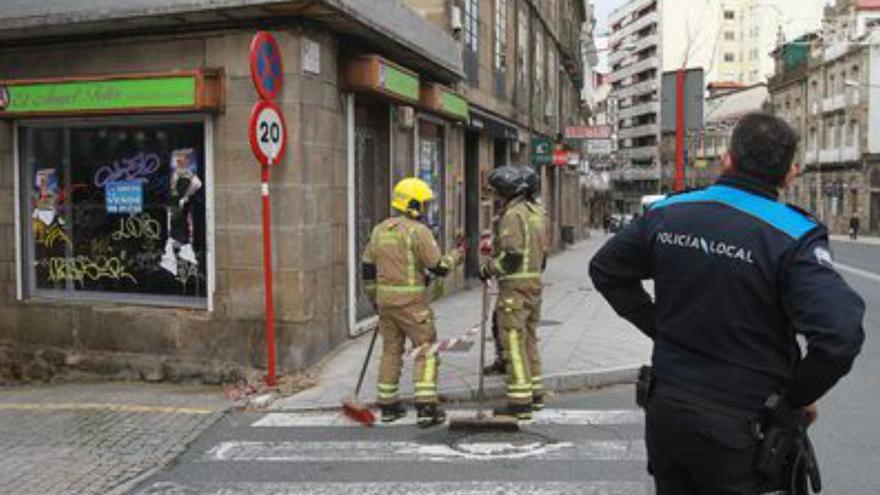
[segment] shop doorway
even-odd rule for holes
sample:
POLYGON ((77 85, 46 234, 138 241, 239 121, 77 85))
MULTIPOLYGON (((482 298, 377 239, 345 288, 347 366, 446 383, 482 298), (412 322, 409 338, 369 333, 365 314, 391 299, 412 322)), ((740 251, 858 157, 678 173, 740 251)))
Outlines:
POLYGON ((467 239, 468 250, 465 262, 465 276, 472 278, 478 276, 480 262, 479 257, 481 193, 479 153, 479 133, 468 131, 465 136, 465 192, 466 198, 465 203, 466 219, 465 232, 467 239))
POLYGON ((354 116, 355 218, 356 229, 355 233, 356 297, 355 319, 359 323, 376 315, 375 310, 371 301, 366 295, 360 268, 360 257, 364 250, 374 227, 390 215, 390 202, 389 113, 387 105, 359 100, 355 103, 354 116))
POLYGON ((508 150, 507 141, 500 139, 494 139, 494 167, 497 168, 508 164, 509 162, 508 150))
POLYGON ((880 192, 872 192, 871 195, 870 218, 870 232, 875 235, 880 234, 880 192))
POLYGON ((431 229, 441 247, 446 247, 445 224, 446 185, 445 148, 445 126, 424 119, 420 119, 418 137, 419 137, 418 160, 416 174, 432 188, 435 196, 434 201, 430 202, 425 218, 425 222, 431 229))

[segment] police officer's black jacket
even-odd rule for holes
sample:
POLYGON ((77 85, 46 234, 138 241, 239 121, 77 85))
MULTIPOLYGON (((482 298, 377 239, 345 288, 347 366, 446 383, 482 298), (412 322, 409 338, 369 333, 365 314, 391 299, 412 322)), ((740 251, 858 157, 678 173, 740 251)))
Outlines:
POLYGON ((653 363, 656 380, 718 403, 748 411, 759 411, 767 396, 784 391, 794 407, 813 403, 849 371, 863 341, 864 303, 833 268, 826 228, 804 212, 776 201, 777 189, 743 175, 729 175, 708 188, 672 196, 652 205, 648 212, 606 243, 590 263, 590 275, 596 288, 605 296, 616 312, 654 340, 653 363), (652 300, 640 281, 654 278, 656 300, 652 300), (805 336, 808 353, 802 358, 794 333, 805 336))

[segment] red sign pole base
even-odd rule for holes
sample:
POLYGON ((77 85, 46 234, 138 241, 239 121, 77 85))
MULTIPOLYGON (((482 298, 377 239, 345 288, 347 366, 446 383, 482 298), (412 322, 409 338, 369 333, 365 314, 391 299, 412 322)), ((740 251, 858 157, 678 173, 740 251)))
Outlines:
POLYGON ((270 164, 261 166, 261 187, 263 222, 263 245, 264 279, 265 319, 265 334, 267 345, 267 365, 268 371, 265 381, 268 386, 277 386, 276 367, 276 351, 275 316, 273 286, 271 229, 271 206, 269 192, 269 179, 270 164))

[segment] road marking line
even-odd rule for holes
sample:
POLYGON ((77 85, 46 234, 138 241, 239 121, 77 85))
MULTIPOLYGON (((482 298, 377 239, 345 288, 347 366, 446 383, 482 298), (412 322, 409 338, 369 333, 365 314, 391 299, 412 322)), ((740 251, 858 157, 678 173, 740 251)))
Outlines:
POLYGON ((876 282, 880 283, 880 274, 878 274, 836 262, 834 264, 835 268, 840 270, 846 272, 863 277, 876 282))
POLYGON ((38 412, 63 411, 104 410, 118 412, 155 413, 192 414, 193 415, 206 415, 215 412, 211 409, 203 408, 176 407, 164 406, 152 406, 121 404, 79 403, 52 403, 48 404, 32 403, 0 403, 0 411, 34 411, 38 412))
MULTIPOLYGON (((547 409, 534 414, 534 420, 522 423, 528 425, 556 425, 587 426, 610 425, 640 425, 644 423, 644 413, 637 409, 615 410, 581 410, 547 409)), ((340 412, 325 411, 316 412, 269 413, 254 422, 251 426, 256 427, 363 427, 358 423, 354 422, 340 412)), ((389 424, 375 423, 381 427, 410 426, 415 425, 415 415, 411 410, 406 417, 389 424)), ((476 410, 451 410, 447 412, 450 419, 472 417, 476 415, 476 410)))
POLYGON ((574 443, 570 442, 550 443, 512 444, 495 442, 489 443, 460 443, 454 448, 445 444, 428 444, 404 441, 298 442, 227 441, 218 444, 205 453, 205 461, 261 462, 327 462, 338 463, 361 462, 445 462, 452 463, 506 459, 602 461, 646 461, 646 451, 643 441, 638 439, 633 441, 611 440, 587 440, 574 443))
POLYGON ((259 495, 335 495, 342 493, 365 495, 576 495, 647 495, 648 491, 645 483, 623 481, 567 482, 538 482, 463 481, 459 482, 340 482, 269 483, 251 482, 181 484, 174 482, 157 482, 144 489, 140 494, 198 493, 204 495, 231 495, 236 494, 259 495))

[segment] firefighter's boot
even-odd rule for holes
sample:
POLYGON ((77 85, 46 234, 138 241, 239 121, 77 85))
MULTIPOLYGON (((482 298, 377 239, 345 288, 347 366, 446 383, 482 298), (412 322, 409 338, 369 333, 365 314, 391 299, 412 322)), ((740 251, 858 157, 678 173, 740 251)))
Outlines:
POLYGON ((444 423, 446 420, 446 413, 436 404, 417 404, 417 425, 421 428, 425 428, 444 423))
POLYGON ((545 407, 544 395, 542 394, 539 395, 534 393, 532 403, 532 410, 536 412, 544 409, 545 407))
POLYGON ((391 423, 406 416, 406 410, 400 402, 396 402, 394 403, 380 405, 381 413, 381 423, 391 423))

